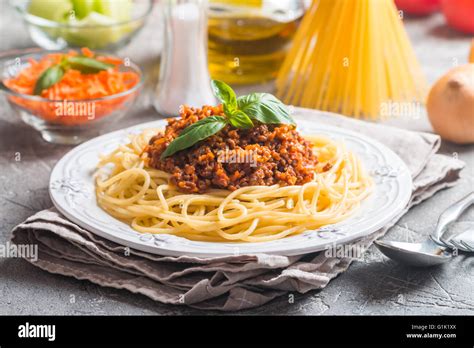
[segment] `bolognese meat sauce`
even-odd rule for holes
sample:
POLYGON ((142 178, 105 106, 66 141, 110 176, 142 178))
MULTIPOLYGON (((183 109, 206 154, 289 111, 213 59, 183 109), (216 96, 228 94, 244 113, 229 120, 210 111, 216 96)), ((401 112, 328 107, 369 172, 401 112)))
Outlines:
POLYGON ((242 187, 260 185, 269 186, 274 184, 287 185, 301 185, 313 179, 317 159, 312 150, 309 142, 302 138, 294 128, 288 125, 279 125, 255 123, 255 127, 248 129, 239 129, 228 125, 216 134, 166 158, 160 159, 161 155, 172 141, 187 127, 203 118, 214 115, 224 116, 222 105, 216 107, 208 106, 201 108, 182 107, 179 118, 168 119, 168 124, 164 131, 151 138, 145 151, 148 155, 148 165, 153 168, 161 170, 172 174, 171 181, 181 191, 189 193, 202 193, 211 188, 227 189, 232 191, 242 187))

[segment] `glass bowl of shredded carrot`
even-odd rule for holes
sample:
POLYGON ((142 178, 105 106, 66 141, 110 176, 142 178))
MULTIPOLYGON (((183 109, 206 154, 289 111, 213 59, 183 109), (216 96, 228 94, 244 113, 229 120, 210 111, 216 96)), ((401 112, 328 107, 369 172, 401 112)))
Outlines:
POLYGON ((13 110, 19 115, 24 122, 38 130, 47 142, 62 144, 77 144, 105 132, 113 122, 124 116, 139 95, 143 82, 143 76, 139 67, 126 59, 95 53, 84 47, 81 51, 43 51, 5 60, 2 67, 2 77, 0 86, 13 110))

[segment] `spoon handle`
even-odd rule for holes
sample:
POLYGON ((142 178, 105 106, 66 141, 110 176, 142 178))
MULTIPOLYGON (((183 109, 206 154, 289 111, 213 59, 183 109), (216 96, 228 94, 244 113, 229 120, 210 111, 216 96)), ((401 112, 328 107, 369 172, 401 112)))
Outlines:
POLYGON ((445 244, 441 239, 447 225, 452 222, 456 220, 468 207, 474 203, 474 192, 472 192, 445 210, 440 216, 438 220, 437 226, 434 232, 430 236, 433 241, 437 243, 444 246, 445 244))

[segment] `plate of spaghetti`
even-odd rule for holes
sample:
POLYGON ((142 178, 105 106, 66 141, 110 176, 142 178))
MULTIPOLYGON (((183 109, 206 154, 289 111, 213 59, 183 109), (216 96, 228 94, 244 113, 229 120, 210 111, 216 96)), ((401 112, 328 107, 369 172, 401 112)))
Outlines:
POLYGON ((50 195, 57 209, 73 222, 94 233, 128 247, 161 255, 182 255, 208 257, 241 254, 270 253, 284 255, 295 255, 318 251, 342 243, 353 241, 380 229, 404 209, 411 196, 412 185, 410 172, 402 160, 387 147, 369 138, 348 130, 324 125, 298 117, 298 110, 291 116, 288 108, 272 95, 258 93, 237 98, 231 88, 219 81, 212 81, 215 93, 222 103, 218 106, 180 107, 179 117, 151 122, 101 136, 76 147, 59 161, 50 176, 50 195))

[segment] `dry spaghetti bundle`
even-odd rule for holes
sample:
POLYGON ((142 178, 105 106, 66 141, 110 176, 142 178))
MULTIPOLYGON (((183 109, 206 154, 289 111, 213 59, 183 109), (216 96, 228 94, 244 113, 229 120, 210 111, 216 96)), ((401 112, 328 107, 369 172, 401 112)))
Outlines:
POLYGON ((379 115, 384 103, 414 102, 423 100, 426 90, 426 83, 396 8, 392 0, 313 0, 312 5, 305 16, 295 37, 293 45, 282 66, 277 79, 277 94, 285 103, 290 104, 342 113, 350 116, 376 119, 379 115))

